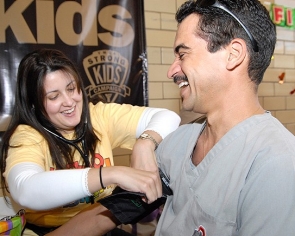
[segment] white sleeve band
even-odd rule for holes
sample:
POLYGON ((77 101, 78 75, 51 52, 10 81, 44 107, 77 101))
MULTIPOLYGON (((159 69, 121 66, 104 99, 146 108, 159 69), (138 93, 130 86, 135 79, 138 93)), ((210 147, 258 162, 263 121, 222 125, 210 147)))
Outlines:
POLYGON ((147 130, 151 130, 156 132, 164 139, 167 135, 173 131, 179 126, 180 122, 180 117, 174 112, 166 109, 158 108, 153 108, 147 107, 149 108, 146 108, 141 117, 139 123, 137 127, 136 137, 139 137, 143 132, 147 130))
POLYGON ((88 191, 88 174, 89 168, 83 169, 58 170, 52 171, 44 171, 38 164, 30 162, 23 162, 12 167, 8 175, 7 181, 11 195, 16 202, 22 206, 35 210, 47 210, 53 208, 59 207, 88 196, 92 194, 88 191))

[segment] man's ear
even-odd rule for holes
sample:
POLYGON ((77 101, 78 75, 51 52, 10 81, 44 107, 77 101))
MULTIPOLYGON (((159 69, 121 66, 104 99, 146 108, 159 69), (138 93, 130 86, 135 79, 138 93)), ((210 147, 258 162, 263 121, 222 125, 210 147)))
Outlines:
POLYGON ((228 53, 227 68, 228 70, 232 70, 238 66, 244 61, 247 54, 247 47, 245 41, 239 38, 236 38, 231 41, 231 42, 227 47, 228 53))

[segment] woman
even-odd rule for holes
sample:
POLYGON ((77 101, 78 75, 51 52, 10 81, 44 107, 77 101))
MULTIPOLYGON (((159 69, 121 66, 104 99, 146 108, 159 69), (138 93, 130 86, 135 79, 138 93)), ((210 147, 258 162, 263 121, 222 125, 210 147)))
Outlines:
MULTIPOLYGON (((1 160, 2 186, 7 187, 13 199, 19 204, 26 209, 27 227, 41 235, 40 231, 49 232, 62 225, 78 213, 94 207, 90 204, 111 193, 115 184, 127 190, 145 193, 149 203, 161 196, 161 185, 157 170, 150 172, 119 166, 113 166, 112 148, 119 147, 133 149, 133 155, 146 155, 148 160, 154 156, 154 151, 160 141, 168 134, 178 127, 180 119, 175 113, 168 110, 135 106, 124 104, 104 104, 100 102, 95 105, 88 103, 80 75, 72 62, 60 51, 48 49, 40 49, 25 56, 20 63, 18 71, 14 111, 10 125, 4 135, 0 154, 1 160)), ((27 229, 24 235, 33 233, 27 229)))

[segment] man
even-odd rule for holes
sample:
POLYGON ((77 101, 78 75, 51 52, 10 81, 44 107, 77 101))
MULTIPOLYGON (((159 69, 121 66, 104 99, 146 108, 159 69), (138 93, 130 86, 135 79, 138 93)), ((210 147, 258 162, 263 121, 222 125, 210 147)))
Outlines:
MULTIPOLYGON (((271 20, 267 11, 258 0, 222 0, 218 1, 204 0, 186 1, 177 12, 176 18, 179 23, 174 45, 175 59, 168 72, 168 76, 179 86, 184 109, 206 115, 207 119, 202 125, 198 123, 183 125, 163 140, 156 151, 158 164, 145 158, 132 158, 132 167, 155 171, 159 167, 170 179, 170 186, 174 194, 168 197, 158 224, 156 234, 158 236, 260 236, 295 235, 295 137, 276 119, 259 104, 257 90, 265 71, 269 65, 276 41, 275 27, 271 20)), ((111 225, 108 218, 104 226, 111 225)))
MULTIPOLYGON (((265 71, 269 65, 276 41, 275 27, 271 20, 267 11, 258 0, 222 0, 218 1, 202 0, 184 2, 176 14, 178 27, 174 45, 175 59, 168 72, 168 76, 179 86, 184 109, 190 111, 206 114, 207 119, 204 123, 183 125, 166 137, 157 150, 158 165, 170 179, 170 185, 174 195, 168 197, 157 227, 156 235, 167 236, 179 235, 188 236, 194 235, 203 236, 228 236, 232 235, 247 236, 260 236, 295 235, 295 137, 276 119, 259 104, 257 90, 265 71)), ((133 166, 139 166, 140 160, 133 160, 133 166)))

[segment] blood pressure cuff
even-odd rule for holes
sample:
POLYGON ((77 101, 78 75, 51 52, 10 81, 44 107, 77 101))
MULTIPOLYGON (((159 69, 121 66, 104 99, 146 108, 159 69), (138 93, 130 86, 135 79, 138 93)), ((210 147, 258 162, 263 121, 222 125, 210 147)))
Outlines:
POLYGON ((167 196, 173 194, 169 186, 169 179, 165 176, 161 170, 159 170, 162 183, 163 196, 152 203, 148 204, 141 199, 146 198, 145 194, 136 192, 131 192, 124 190, 119 187, 116 187, 111 195, 99 200, 99 203, 106 207, 117 219, 121 224, 134 224, 136 223, 151 213, 165 203, 167 196))

